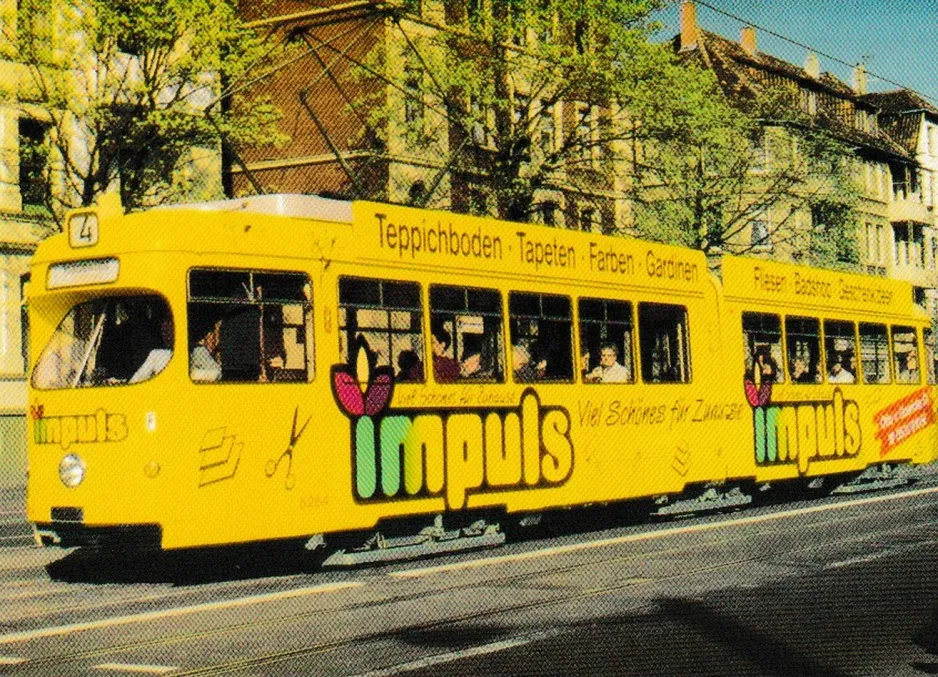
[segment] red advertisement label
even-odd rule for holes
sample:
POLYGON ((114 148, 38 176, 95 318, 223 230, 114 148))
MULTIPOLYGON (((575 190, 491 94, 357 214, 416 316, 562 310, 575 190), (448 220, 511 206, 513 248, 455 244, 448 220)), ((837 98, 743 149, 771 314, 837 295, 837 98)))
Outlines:
POLYGON ((931 388, 925 387, 906 397, 892 404, 873 416, 878 428, 876 436, 881 440, 882 445, 880 454, 883 458, 901 443, 928 426, 934 423, 936 419, 931 388))

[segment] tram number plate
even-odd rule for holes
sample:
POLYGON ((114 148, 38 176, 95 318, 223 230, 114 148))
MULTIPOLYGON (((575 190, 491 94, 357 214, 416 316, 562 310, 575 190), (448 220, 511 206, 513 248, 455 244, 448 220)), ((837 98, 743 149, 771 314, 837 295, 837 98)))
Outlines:
POLYGON ((98 241, 99 232, 97 215, 93 213, 87 213, 83 214, 77 214, 69 220, 69 237, 70 245, 74 248, 86 247, 95 245, 98 241))

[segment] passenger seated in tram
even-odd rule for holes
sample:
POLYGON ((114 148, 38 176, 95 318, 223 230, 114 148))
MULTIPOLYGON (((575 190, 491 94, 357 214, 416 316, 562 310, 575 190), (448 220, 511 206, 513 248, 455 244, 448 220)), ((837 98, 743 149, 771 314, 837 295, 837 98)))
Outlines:
POLYGON ((190 353, 190 375, 192 380, 198 382, 213 382, 221 380, 222 374, 219 351, 222 321, 220 318, 211 323, 204 326, 196 331, 195 336, 198 337, 190 353))
POLYGON ((768 347, 763 346, 756 349, 752 356, 749 368, 749 378, 754 384, 771 383, 778 381, 778 367, 777 363, 770 353, 768 347))
POLYGON ((432 343, 434 376, 437 382, 442 383, 447 383, 456 381, 460 375, 460 365, 456 360, 446 354, 451 344, 451 338, 449 333, 445 328, 440 326, 433 330, 431 339, 432 343))
POLYGON ((791 375, 793 383, 816 383, 817 379, 813 376, 809 367, 805 360, 799 357, 793 359, 791 366, 791 375))
POLYGON ((901 360, 897 375, 897 381, 901 383, 913 383, 919 381, 917 358, 915 352, 909 352, 905 354, 905 358, 901 360))
POLYGON ((424 382, 424 377, 423 366, 415 350, 402 350, 398 356, 398 372, 396 378, 397 382, 424 382))
POLYGON ((618 349, 616 345, 612 343, 606 343, 601 347, 600 356, 600 364, 584 378, 586 382, 595 383, 618 383, 629 382, 631 378, 630 370, 618 361, 618 349))
POLYGON ((855 376, 842 364, 846 361, 843 355, 837 355, 832 358, 832 362, 828 379, 829 383, 841 383, 846 384, 855 382, 855 376))
POLYGON ((519 342, 512 347, 512 364, 515 381, 523 383, 535 382, 538 378, 538 371, 536 366, 532 359, 531 350, 529 346, 524 343, 519 342))

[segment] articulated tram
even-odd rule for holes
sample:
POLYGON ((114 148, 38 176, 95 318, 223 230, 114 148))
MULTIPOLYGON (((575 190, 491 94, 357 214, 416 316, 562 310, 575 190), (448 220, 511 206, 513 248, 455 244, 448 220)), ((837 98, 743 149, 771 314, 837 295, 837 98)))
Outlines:
POLYGON ((558 508, 651 498, 662 509, 707 491, 842 479, 882 466, 929 463, 936 455, 934 340, 928 319, 906 283, 728 256, 715 276, 700 252, 655 243, 366 202, 344 202, 299 195, 274 195, 125 214, 110 201, 68 215, 67 230, 41 244, 31 265, 28 516, 41 543, 66 546, 110 542, 154 545, 166 549, 302 538, 313 544, 387 546, 381 535, 392 523, 426 523, 425 542, 498 542, 505 520, 523 521, 558 508))

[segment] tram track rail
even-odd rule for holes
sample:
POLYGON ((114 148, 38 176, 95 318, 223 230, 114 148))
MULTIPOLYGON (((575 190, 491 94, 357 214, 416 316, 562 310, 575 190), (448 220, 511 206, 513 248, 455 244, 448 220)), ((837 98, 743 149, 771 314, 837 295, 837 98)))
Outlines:
MULTIPOLYGON (((498 606, 490 609, 452 615, 424 623, 313 644, 309 646, 274 652, 173 672, 177 676, 226 674, 321 655, 364 643, 377 643, 394 640, 410 634, 457 626, 468 621, 479 622, 507 614, 544 609, 553 606, 582 601, 597 596, 615 594, 642 584, 665 584, 699 575, 757 562, 771 561, 794 567, 797 555, 824 547, 849 546, 871 540, 888 544, 896 537, 908 547, 920 547, 938 542, 934 537, 912 542, 902 534, 909 532, 910 524, 903 523, 873 536, 866 534, 847 534, 833 542, 811 543, 798 547, 766 552, 653 577, 629 577, 618 583, 553 595, 549 598, 498 606)), ((52 668, 127 652, 155 649, 266 628, 272 629, 323 616, 323 609, 316 609, 264 619, 256 619, 203 630, 186 632, 146 640, 122 643, 75 652, 27 659, 30 667, 52 668)), ((592 567, 613 565, 650 556, 648 552, 600 557, 535 572, 529 570, 491 577, 482 582, 470 581, 435 588, 431 593, 455 593, 484 586, 489 588, 510 587, 538 575, 557 575, 573 573, 592 567)), ((417 601, 428 596, 426 589, 358 602, 341 607, 344 612, 417 601)), ((846 516, 838 519, 827 519, 813 526, 829 528, 834 525, 859 519, 863 516, 846 516)), ((687 551, 685 546, 653 550, 652 557, 665 557, 687 551)), ((708 546, 718 546, 735 539, 722 538, 708 541, 708 546)), ((633 610, 654 607, 654 602, 638 604, 633 610)), ((898 506, 888 512, 900 513, 904 506, 898 506)), ((0 647, 11 645, 0 636, 0 647)), ((555 586, 546 585, 539 588, 561 590, 555 586)))

